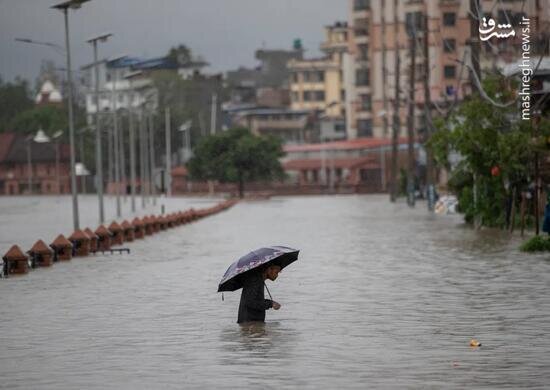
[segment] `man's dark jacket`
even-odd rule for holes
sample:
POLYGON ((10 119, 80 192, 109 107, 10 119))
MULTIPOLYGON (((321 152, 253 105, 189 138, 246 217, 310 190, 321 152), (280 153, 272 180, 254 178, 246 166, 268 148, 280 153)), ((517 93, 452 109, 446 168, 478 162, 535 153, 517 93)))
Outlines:
POLYGON ((248 275, 243 284, 243 289, 240 302, 238 316, 238 323, 242 323, 252 321, 258 321, 265 322, 265 311, 272 308, 272 301, 264 298, 264 281, 261 273, 259 272, 253 272, 249 275, 248 275))

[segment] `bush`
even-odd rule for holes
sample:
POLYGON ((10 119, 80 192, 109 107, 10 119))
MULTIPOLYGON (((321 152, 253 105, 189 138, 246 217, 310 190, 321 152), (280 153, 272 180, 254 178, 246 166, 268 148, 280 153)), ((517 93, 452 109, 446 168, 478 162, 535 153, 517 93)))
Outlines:
POLYGON ((532 238, 525 242, 520 246, 520 250, 524 252, 535 252, 550 251, 550 237, 548 238, 539 235, 532 238))

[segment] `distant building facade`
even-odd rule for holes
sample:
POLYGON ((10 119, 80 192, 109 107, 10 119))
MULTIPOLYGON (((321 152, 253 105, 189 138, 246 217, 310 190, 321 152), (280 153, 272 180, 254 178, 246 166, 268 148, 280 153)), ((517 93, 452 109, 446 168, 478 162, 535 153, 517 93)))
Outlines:
MULTIPOLYGON (((354 81, 347 93, 351 98, 350 138, 363 137, 390 137, 395 86, 396 44, 400 62, 400 121, 401 135, 406 136, 408 83, 411 63, 410 48, 411 30, 415 32, 418 39, 415 72, 415 100, 416 104, 415 127, 420 134, 425 128, 423 109, 424 100, 423 81, 429 68, 429 81, 430 99, 444 111, 455 99, 461 100, 475 88, 470 82, 470 40, 479 41, 478 23, 471 33, 470 0, 412 1, 377 0, 349 0, 350 29, 349 50, 352 60, 352 73, 354 81), (428 14, 428 64, 423 57, 424 17, 428 14)), ((482 16, 493 19, 500 24, 511 24, 516 32, 515 37, 480 42, 480 69, 502 68, 505 64, 518 60, 521 54, 521 27, 518 22, 525 16, 530 20, 531 42, 541 42, 543 31, 547 31, 550 21, 550 3, 546 1, 479 1, 482 16)), ((532 44, 532 56, 540 45, 532 44)), ((548 43, 542 50, 548 50, 548 43)))
POLYGON ((7 195, 40 194, 65 194, 70 193, 70 161, 69 146, 65 144, 57 144, 52 142, 44 143, 37 143, 20 134, 9 133, 0 133, 0 194, 7 195))

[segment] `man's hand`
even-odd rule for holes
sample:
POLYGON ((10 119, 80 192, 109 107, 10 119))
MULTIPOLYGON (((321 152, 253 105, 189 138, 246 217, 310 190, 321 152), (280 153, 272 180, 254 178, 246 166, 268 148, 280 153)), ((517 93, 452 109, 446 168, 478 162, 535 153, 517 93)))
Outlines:
POLYGON ((280 304, 274 301, 272 301, 272 306, 274 310, 279 310, 281 306, 280 304))

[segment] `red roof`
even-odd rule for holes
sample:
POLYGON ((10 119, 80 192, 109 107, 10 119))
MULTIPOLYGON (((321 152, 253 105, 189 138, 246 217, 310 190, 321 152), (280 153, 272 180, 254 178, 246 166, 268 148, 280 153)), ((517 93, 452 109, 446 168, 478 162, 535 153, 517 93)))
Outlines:
POLYGON ((7 156, 11 148, 12 143, 16 136, 16 134, 14 133, 7 132, 5 133, 0 133, 0 162, 3 162, 7 156))
POLYGON ((69 240, 74 241, 80 241, 84 240, 85 241, 89 241, 90 239, 90 237, 83 231, 79 229, 78 229, 74 231, 69 238, 69 240))
MULTIPOLYGON (((392 142, 391 138, 358 138, 350 140, 311 144, 293 145, 288 145, 284 147, 284 151, 288 153, 297 152, 310 152, 324 150, 346 150, 369 149, 373 149, 385 146, 390 146, 392 142)), ((398 140, 398 144, 407 144, 408 138, 403 137, 398 140)))
POLYGON ((13 245, 3 257, 4 260, 25 260, 28 258, 27 257, 17 245, 13 245))
POLYGON ((50 245, 53 248, 72 248, 72 244, 63 234, 59 234, 57 237, 50 245))
POLYGON ((171 171, 171 175, 174 176, 186 176, 188 175, 188 171, 186 167, 184 166, 176 166, 178 167, 174 167, 171 171))
POLYGON ((282 167, 286 170, 292 170, 297 171, 301 170, 322 169, 322 167, 328 168, 332 167, 337 168, 351 169, 356 168, 377 169, 381 168, 378 162, 374 161, 372 157, 356 157, 354 158, 325 159, 324 164, 322 159, 297 159, 285 162, 282 167))
POLYGON ((43 240, 38 240, 27 253, 47 254, 51 253, 51 249, 45 244, 43 240))
POLYGON ((86 228, 85 230, 84 228, 84 231, 88 236, 90 239, 98 238, 98 237, 90 228, 86 228))

